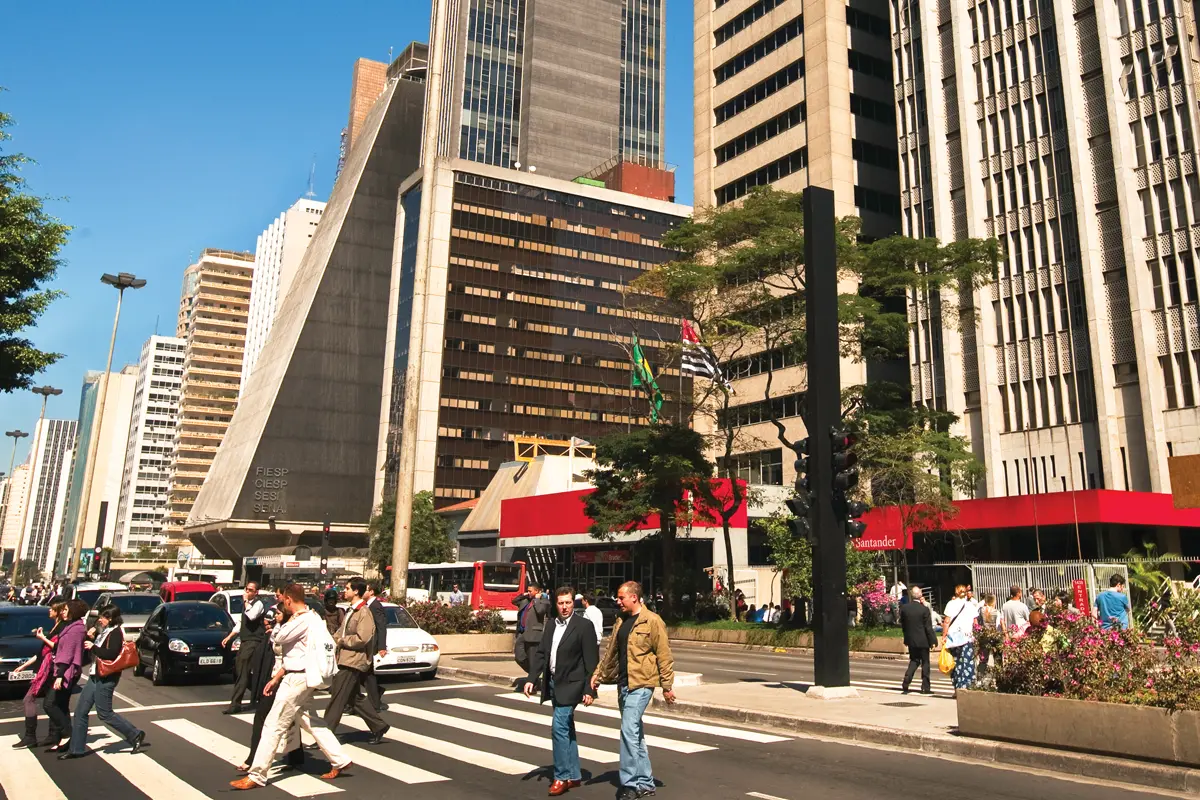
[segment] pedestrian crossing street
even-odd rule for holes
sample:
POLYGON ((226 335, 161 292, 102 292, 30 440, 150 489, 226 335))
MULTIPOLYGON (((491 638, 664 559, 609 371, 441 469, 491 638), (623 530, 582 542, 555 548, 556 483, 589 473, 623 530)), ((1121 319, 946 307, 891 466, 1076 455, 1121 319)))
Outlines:
MULTIPOLYGON (((902 694, 902 690, 897 680, 860 679, 850 681, 854 687, 867 691, 896 694, 902 694)), ((931 689, 934 697, 953 698, 954 694, 953 684, 950 680, 935 676, 931 681, 931 689)), ((918 673, 910 688, 915 696, 920 690, 920 677, 918 673)))
MULTIPOLYGON (((539 797, 545 794, 552 757, 549 705, 496 687, 445 685, 390 692, 384 718, 391 726, 381 746, 368 746, 366 724, 356 716, 345 716, 339 731, 354 762, 348 777, 326 782, 317 776, 327 767, 319 751, 307 751, 304 771, 285 771, 280 762, 275 766, 267 792, 252 796, 309 797, 403 791, 405 786, 431 786, 406 796, 447 798, 460 796, 539 797)), ((239 777, 235 767, 247 760, 253 714, 225 716, 211 706, 166 707, 121 710, 121 714, 146 732, 147 747, 138 755, 93 717, 87 758, 62 762, 38 749, 11 750, 19 732, 16 725, 0 726, 0 789, 5 800, 94 800, 98 795, 157 800, 208 800, 229 794, 229 781, 239 777)), ((714 754, 724 745, 748 743, 756 747, 788 742, 790 738, 757 731, 649 713, 644 718, 651 759, 669 769, 673 758, 687 759, 714 754)), ((595 705, 577 708, 576 725, 584 773, 614 775, 619 761, 620 715, 615 708, 595 705)), ((574 791, 581 797, 610 797, 613 784, 605 777, 603 784, 574 791)))

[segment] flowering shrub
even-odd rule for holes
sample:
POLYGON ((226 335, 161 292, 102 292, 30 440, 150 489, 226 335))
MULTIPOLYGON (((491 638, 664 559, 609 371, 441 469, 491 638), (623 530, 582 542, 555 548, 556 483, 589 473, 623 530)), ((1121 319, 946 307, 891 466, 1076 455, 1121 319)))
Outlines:
POLYGON ((1024 635, 1010 639, 1002 645, 1003 663, 993 671, 995 690, 1003 693, 1047 696, 1153 706, 1171 709, 1200 709, 1200 644, 1186 644, 1177 639, 1168 639, 1166 657, 1160 658, 1147 637, 1137 630, 1103 629, 1094 618, 1081 614, 1073 607, 1049 612, 1045 626, 1030 626, 1024 635))
POLYGON ((859 596, 861 600, 862 617, 864 626, 871 627, 883 625, 883 612, 893 603, 892 599, 887 593, 885 583, 883 579, 858 583, 854 588, 853 593, 859 596))
POLYGON ((432 635, 463 634, 471 632, 504 633, 505 624, 499 612, 491 610, 474 611, 466 605, 452 606, 443 605, 435 601, 407 602, 406 607, 413 618, 421 628, 432 635))
POLYGON ((1188 644, 1200 643, 1200 592, 1194 591, 1183 591, 1177 597, 1173 598, 1166 617, 1174 623, 1175 632, 1179 639, 1188 644))
POLYGON ((506 632, 506 624, 500 612, 492 609, 481 609, 472 615, 470 621, 470 631, 490 634, 506 632))
POLYGON ((974 623, 973 628, 976 647, 976 652, 980 654, 989 653, 999 653, 1004 643, 1004 632, 994 625, 987 626, 981 625, 977 617, 974 623))

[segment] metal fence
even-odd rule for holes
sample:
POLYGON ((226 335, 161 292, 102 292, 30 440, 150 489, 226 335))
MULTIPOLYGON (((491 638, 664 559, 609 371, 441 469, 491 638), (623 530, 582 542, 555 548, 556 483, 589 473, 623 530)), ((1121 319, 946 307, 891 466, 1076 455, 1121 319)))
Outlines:
MULTIPOLYGON (((1128 581, 1128 568, 1126 564, 1113 563, 1066 562, 1044 562, 1021 564, 968 564, 972 577, 972 583, 977 599, 988 593, 996 594, 998 606, 1008 599, 1011 586, 1018 585, 1024 590, 1031 588, 1041 589, 1048 597, 1060 590, 1071 591, 1075 580, 1084 580, 1087 586, 1089 601, 1094 601, 1098 591, 1108 588, 1109 580, 1113 574, 1120 574, 1128 581)), ((1027 590, 1024 599, 1027 604, 1033 604, 1027 590)))

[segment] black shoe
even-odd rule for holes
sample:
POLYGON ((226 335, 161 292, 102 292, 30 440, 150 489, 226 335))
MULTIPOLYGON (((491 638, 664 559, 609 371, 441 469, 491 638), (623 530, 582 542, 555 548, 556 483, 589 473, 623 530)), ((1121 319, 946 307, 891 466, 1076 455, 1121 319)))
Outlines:
POLYGON ((36 745, 36 741, 22 738, 12 745, 12 749, 24 749, 32 747, 36 745))
POLYGON ((69 751, 69 742, 65 743, 59 743, 54 746, 49 748, 44 751, 46 753, 63 753, 69 751))
POLYGON ((71 760, 81 758, 87 754, 78 754, 72 753, 68 751, 57 756, 57 760, 71 760))
POLYGON ((616 796, 616 800, 637 800, 638 796, 638 791, 631 787, 620 787, 616 796))
POLYGON ((132 744, 131 754, 136 754, 140 752, 145 739, 145 731, 140 731, 135 737, 132 744))
POLYGON ((231 706, 223 710, 221 713, 225 715, 234 715, 243 713, 243 708, 240 705, 236 706, 231 706))
POLYGON ((635 796, 637 798, 641 798, 655 795, 655 789, 651 788, 649 789, 637 789, 635 796))
POLYGON ((376 709, 378 713, 384 713, 388 711, 388 707, 386 703, 381 703, 376 709))
POLYGON ((390 730, 390 726, 386 725, 379 733, 374 735, 368 740, 368 744, 374 745, 378 745, 383 743, 387 734, 390 730))
POLYGON ((906 687, 902 687, 901 692, 904 695, 910 694, 911 692, 910 688, 906 687))
POLYGON ((931 696, 935 693, 931 690, 927 689, 922 689, 920 693, 922 695, 931 696))

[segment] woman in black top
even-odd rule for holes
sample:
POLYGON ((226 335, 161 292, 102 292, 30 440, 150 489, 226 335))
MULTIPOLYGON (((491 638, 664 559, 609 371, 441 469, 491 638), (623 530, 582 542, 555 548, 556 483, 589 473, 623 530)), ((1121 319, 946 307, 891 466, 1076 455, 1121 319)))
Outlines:
POLYGON ((124 643, 121 611, 116 605, 109 605, 100 610, 97 621, 97 628, 89 632, 89 641, 84 643, 84 648, 90 651, 92 661, 89 678, 82 691, 75 707, 69 751, 58 756, 60 760, 82 757, 86 752, 89 715, 94 705, 100 721, 124 737, 132 746, 133 754, 140 751, 146 735, 112 710, 112 702, 116 686, 120 679, 120 671, 106 676, 99 675, 97 660, 113 660, 119 655, 124 643))

